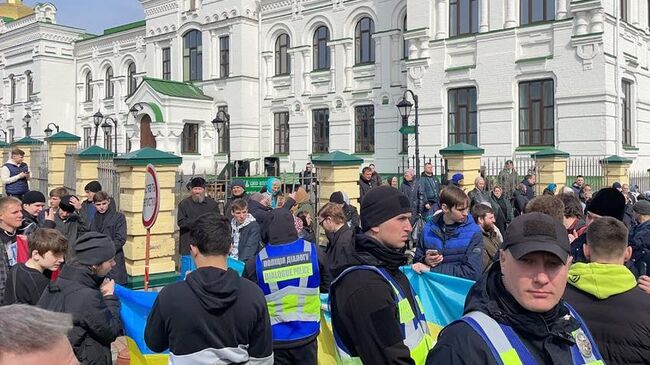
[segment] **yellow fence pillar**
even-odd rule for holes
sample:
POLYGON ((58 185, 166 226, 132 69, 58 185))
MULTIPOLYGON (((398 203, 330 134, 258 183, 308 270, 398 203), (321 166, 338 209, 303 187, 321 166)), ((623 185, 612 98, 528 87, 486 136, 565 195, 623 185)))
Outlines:
POLYGON ((629 184, 629 169, 633 161, 633 160, 615 155, 613 155, 601 160, 601 164, 605 175, 605 187, 611 187, 614 182, 618 182, 622 184, 629 184))
POLYGON ((141 288, 144 284, 145 250, 146 244, 146 231, 142 223, 142 211, 143 205, 146 165, 151 164, 155 166, 158 178, 160 193, 160 204, 158 216, 155 225, 151 228, 150 249, 150 276, 149 281, 151 286, 160 286, 177 280, 177 275, 173 257, 175 253, 175 243, 173 235, 175 227, 174 208, 174 191, 177 167, 182 163, 181 157, 151 148, 143 148, 118 157, 114 159, 120 181, 119 207, 121 212, 125 214, 127 223, 127 239, 124 249, 128 279, 126 284, 132 288, 141 288))
POLYGON ((350 204, 359 208, 359 188, 358 184, 359 176, 359 169, 363 161, 362 159, 339 151, 332 151, 334 152, 314 158, 312 162, 317 169, 319 184, 319 195, 320 197, 319 206, 326 204, 329 200, 330 195, 334 192, 339 191, 345 192, 350 200, 350 204))
POLYGON ((556 193, 560 193, 566 184, 567 176, 567 161, 569 157, 568 153, 552 148, 548 148, 530 155, 536 162, 537 175, 536 192, 537 195, 541 195, 543 191, 549 184, 553 183, 557 185, 556 193))
POLYGON ((447 162, 448 172, 448 178, 450 179, 454 174, 459 173, 463 174, 464 178, 461 182, 460 186, 467 192, 471 191, 474 187, 474 181, 480 174, 481 157, 485 149, 465 143, 459 143, 454 145, 444 148, 439 151, 447 162))
POLYGON ((84 196, 84 187, 90 182, 98 179, 98 166, 99 160, 112 158, 115 154, 113 152, 95 145, 93 145, 78 152, 76 164, 76 178, 77 182, 76 187, 76 196, 84 196))
POLYGON ((76 148, 81 138, 77 136, 64 131, 62 131, 46 138, 48 145, 48 192, 54 188, 64 186, 65 162, 65 154, 68 148, 76 148))

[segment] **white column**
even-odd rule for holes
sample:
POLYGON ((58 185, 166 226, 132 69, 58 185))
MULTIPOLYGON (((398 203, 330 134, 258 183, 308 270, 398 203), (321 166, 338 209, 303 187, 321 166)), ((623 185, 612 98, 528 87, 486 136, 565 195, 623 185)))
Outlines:
POLYGON ((639 0, 631 0, 629 1, 630 9, 630 19, 632 24, 638 27, 639 25, 639 0))
POLYGON ((566 18, 567 12, 567 0, 557 0, 556 5, 556 19, 559 20, 566 18))
POLYGON ((391 52, 390 53, 391 64, 390 71, 390 85, 396 85, 399 83, 400 65, 402 57, 401 48, 402 41, 403 37, 401 33, 399 34, 392 34, 390 37, 391 46, 390 47, 391 52))
POLYGON ((480 19, 479 28, 479 32, 485 32, 489 31, 488 16, 488 0, 480 0, 479 5, 480 19))
POLYGON ((329 91, 331 92, 335 92, 336 90, 336 55, 335 50, 336 46, 334 45, 330 45, 332 46, 328 46, 330 53, 330 76, 329 91))
POLYGON ((219 73, 220 61, 218 45, 218 38, 214 32, 210 32, 210 48, 209 52, 210 66, 210 78, 217 78, 221 75, 219 73))
POLYGON ((381 65, 382 63, 381 44, 383 37, 381 36, 373 36, 375 43, 375 64, 374 87, 381 87, 381 83, 382 69, 381 65))
POLYGON ((311 94, 311 80, 310 67, 312 67, 311 56, 311 51, 308 47, 308 49, 302 51, 303 61, 303 94, 307 95, 311 94))
POLYGON ((345 53, 345 86, 344 91, 348 91, 352 88, 353 74, 353 67, 354 57, 352 53, 352 43, 344 43, 345 53))
POLYGON ((273 73, 273 66, 272 62, 273 56, 272 54, 267 54, 263 55, 266 65, 266 83, 265 98, 268 98, 267 99, 272 97, 273 87, 273 79, 272 81, 273 73))
POLYGON ((177 80, 184 81, 183 66, 183 38, 179 35, 175 39, 176 45, 172 50, 172 63, 171 61, 172 67, 175 65, 177 66, 175 68, 176 72, 172 72, 172 80, 177 80))
POLYGON ((296 79, 295 75, 296 65, 297 67, 295 60, 296 62, 295 52, 289 52, 288 55, 290 58, 291 69, 290 72, 290 95, 295 95, 296 89, 296 79))
POLYGON ((517 26, 516 7, 516 3, 514 2, 518 0, 505 0, 506 12, 504 27, 505 28, 512 28, 517 26))
POLYGON ((441 39, 447 37, 447 0, 437 0, 436 9, 437 14, 436 31, 436 39, 441 39))

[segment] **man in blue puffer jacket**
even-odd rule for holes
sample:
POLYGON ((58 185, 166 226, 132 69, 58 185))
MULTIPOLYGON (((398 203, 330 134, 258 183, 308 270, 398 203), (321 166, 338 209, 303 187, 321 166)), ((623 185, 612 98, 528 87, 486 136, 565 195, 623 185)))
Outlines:
POLYGON ((431 271, 472 280, 477 280, 482 272, 482 257, 483 243, 481 230, 469 213, 469 198, 460 188, 453 186, 448 186, 441 192, 440 197, 441 210, 434 215, 431 221, 426 224, 416 248, 415 258, 413 268, 416 272, 431 271))

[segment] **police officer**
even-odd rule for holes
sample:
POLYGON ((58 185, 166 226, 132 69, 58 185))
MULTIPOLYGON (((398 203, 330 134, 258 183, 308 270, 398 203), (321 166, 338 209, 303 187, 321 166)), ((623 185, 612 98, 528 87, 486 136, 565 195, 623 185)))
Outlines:
POLYGON ((567 281, 567 274, 571 261, 568 238, 565 228, 561 222, 548 215, 536 211, 515 218, 509 226, 497 261, 488 270, 471 288, 465 303, 464 316, 446 327, 440 334, 437 344, 428 356, 426 364, 602 364, 602 357, 585 324, 575 310, 562 300, 567 281))
POLYGON ((357 234, 353 242, 340 248, 348 260, 332 270, 337 277, 330 286, 330 301, 333 329, 340 363, 387 364, 423 364, 433 343, 419 302, 405 275, 400 271, 400 267, 406 264, 405 246, 412 228, 409 220, 412 214, 412 208, 409 199, 393 187, 383 185, 369 190, 361 201, 361 224, 363 233, 357 234))
POLYGON ((325 256, 315 244, 299 238, 294 223, 294 218, 288 209, 276 209, 269 213, 262 230, 262 241, 268 244, 255 256, 247 261, 243 276, 259 285, 266 298, 272 329, 274 363, 278 365, 291 364, 317 365, 317 337, 320 331, 320 299, 319 292, 327 292, 330 282, 325 256))

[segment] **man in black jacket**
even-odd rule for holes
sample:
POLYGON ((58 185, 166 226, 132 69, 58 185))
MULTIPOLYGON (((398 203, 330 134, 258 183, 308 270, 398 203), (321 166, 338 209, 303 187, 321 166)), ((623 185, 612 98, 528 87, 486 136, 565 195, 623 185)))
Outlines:
POLYGON ((409 281, 399 268, 407 263, 405 244, 412 229, 410 222, 412 209, 408 198, 392 187, 380 186, 369 191, 361 202, 361 222, 363 233, 357 234, 352 251, 334 273, 337 277, 330 287, 330 302, 333 329, 337 342, 337 352, 342 359, 355 358, 366 364, 422 364, 433 342, 409 281))
POLYGON ((249 195, 246 191, 245 182, 241 179, 233 179, 230 185, 231 195, 226 204, 224 208, 224 215, 229 219, 233 218, 231 205, 236 199, 241 199, 247 202, 249 199, 249 195))
POLYGON ((580 364, 602 360, 586 326, 572 309, 562 299, 566 285, 567 272, 571 263, 568 238, 565 228, 559 220, 540 212, 531 212, 515 218, 506 233, 499 259, 472 287, 466 299, 463 318, 445 327, 439 336, 437 344, 428 357, 427 364, 502 364, 505 357, 512 363, 535 364, 573 364, 575 359, 580 359, 580 364))
POLYGON ((24 194, 22 198, 23 222, 23 228, 28 228, 31 224, 30 232, 41 226, 43 222, 39 217, 45 206, 46 200, 45 196, 41 192, 37 191, 29 191, 24 194))
POLYGON ((120 317, 120 301, 114 294, 114 281, 105 277, 114 265, 115 247, 111 239, 103 234, 93 232, 89 232, 80 237, 75 243, 75 259, 65 265, 57 279, 49 285, 38 302, 39 307, 57 312, 63 312, 73 314, 74 327, 68 334, 68 338, 73 347, 76 356, 82 364, 108 365, 112 364, 110 345, 122 333, 122 325, 120 317))
POLYGON ((587 229, 587 242, 584 246, 584 253, 590 263, 575 263, 569 271, 568 286, 563 298, 576 309, 587 324, 598 346, 606 364, 642 364, 650 359, 650 317, 647 294, 637 287, 636 278, 624 264, 631 258, 631 248, 628 244, 628 230, 622 222, 612 217, 603 217, 594 221, 587 229))
POLYGON ((190 233, 190 251, 198 269, 187 275, 186 279, 166 287, 160 292, 148 317, 145 332, 145 342, 153 351, 162 352, 169 348, 171 362, 177 361, 185 363, 240 363, 273 364, 271 329, 266 302, 260 289, 250 281, 240 278, 234 270, 228 268, 227 257, 231 248, 230 223, 225 217, 212 213, 196 218, 190 233))
POLYGON ((325 250, 327 255, 328 267, 331 274, 340 272, 339 268, 347 262, 349 254, 353 253, 354 236, 356 227, 352 228, 347 224, 345 215, 343 209, 340 204, 330 202, 321 207, 318 213, 318 220, 319 224, 323 229, 328 240, 328 244, 325 250))
POLYGON ((127 276, 125 264, 125 258, 123 248, 126 242, 127 226, 125 215, 117 210, 110 204, 111 198, 106 192, 100 191, 95 194, 93 198, 97 211, 91 225, 91 230, 97 232, 105 234, 113 240, 116 251, 115 260, 116 264, 112 271, 107 275, 121 285, 127 284, 127 276))

